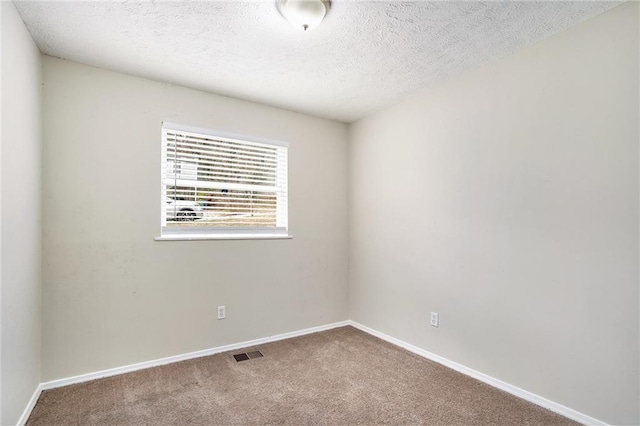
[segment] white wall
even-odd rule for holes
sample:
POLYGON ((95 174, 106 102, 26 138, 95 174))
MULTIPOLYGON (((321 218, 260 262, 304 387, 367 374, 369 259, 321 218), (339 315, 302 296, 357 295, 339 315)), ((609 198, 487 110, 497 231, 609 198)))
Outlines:
POLYGON ((44 56, 43 243, 43 381, 51 380, 344 320, 348 318, 347 213, 347 125, 269 107, 107 71, 44 56), (160 231, 160 128, 162 120, 289 142, 289 217, 292 240, 165 242, 153 241, 160 231), (227 320, 216 321, 216 304, 227 307, 227 320))
POLYGON ((40 381, 40 326, 41 196, 40 162, 41 152, 41 56, 12 3, 3 1, 0 5, 1 10, 2 112, 0 177, 1 211, 0 215, 1 265, 0 283, 1 301, 1 355, 0 359, 1 383, 0 424, 15 424, 19 418, 40 381))
POLYGON ((408 100, 355 123, 350 128, 350 312, 353 320, 602 420, 619 424, 639 423, 638 141, 638 3, 628 3, 570 30, 525 49, 505 59, 434 86, 408 100), (429 327, 429 311, 440 312, 441 327, 429 327))

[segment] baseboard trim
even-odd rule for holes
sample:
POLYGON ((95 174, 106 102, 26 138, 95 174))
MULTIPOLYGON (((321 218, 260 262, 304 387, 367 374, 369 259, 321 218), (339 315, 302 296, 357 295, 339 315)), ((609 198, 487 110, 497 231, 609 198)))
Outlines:
POLYGON ((42 384, 39 384, 34 392, 22 414, 17 423, 18 426, 24 425, 27 421, 40 396, 40 395, 43 390, 42 384))
POLYGON ((398 339, 395 338, 349 319, 348 324, 362 331, 405 349, 420 356, 436 362, 485 383, 518 397, 533 403, 568 418, 586 425, 603 426, 609 426, 604 422, 565 406, 525 390, 462 365, 398 339))
POLYGON ((46 390, 89 381, 101 378, 113 376, 186 360, 203 357, 247 347, 259 345, 286 339, 314 333, 348 325, 349 321, 343 321, 334 323, 281 334, 212 348, 143 362, 104 370, 51 381, 45 382, 41 384, 42 390, 46 390))
POLYGON ((23 413, 18 421, 17 425, 21 426, 26 423, 39 398, 42 391, 85 382, 101 378, 113 376, 186 360, 203 357, 247 347, 259 345, 341 327, 351 324, 348 320, 320 326, 313 327, 305 329, 237 343, 212 348, 158 359, 99 371, 41 383, 37 387, 23 413))
POLYGON ((571 419, 586 425, 603 426, 609 426, 604 422, 555 402, 487 375, 423 349, 370 328, 352 320, 347 320, 339 322, 271 336, 168 357, 104 370, 46 382, 39 384, 18 422, 19 426, 24 425, 28 419, 42 391, 69 385, 81 383, 101 378, 113 376, 186 360, 203 357, 247 347, 259 345, 350 325, 364 332, 393 344, 425 358, 431 360, 511 394, 571 419))

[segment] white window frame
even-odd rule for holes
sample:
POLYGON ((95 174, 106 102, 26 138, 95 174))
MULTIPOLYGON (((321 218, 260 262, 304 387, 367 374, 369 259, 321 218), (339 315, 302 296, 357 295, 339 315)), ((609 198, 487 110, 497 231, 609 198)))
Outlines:
POLYGON ((289 146, 288 142, 277 141, 251 136, 237 134, 168 122, 163 122, 161 128, 161 138, 162 142, 161 155, 161 165, 160 188, 161 196, 160 217, 161 221, 160 236, 155 238, 156 241, 182 241, 232 239, 236 240, 257 239, 290 239, 288 223, 288 152, 289 146), (188 133, 228 142, 265 145, 271 147, 285 147, 284 158, 280 157, 279 161, 284 161, 284 174, 278 174, 277 191, 277 227, 273 228, 255 227, 220 227, 216 228, 206 227, 166 227, 166 211, 167 199, 165 191, 166 183, 165 168, 169 160, 167 156, 167 143, 165 131, 188 133))

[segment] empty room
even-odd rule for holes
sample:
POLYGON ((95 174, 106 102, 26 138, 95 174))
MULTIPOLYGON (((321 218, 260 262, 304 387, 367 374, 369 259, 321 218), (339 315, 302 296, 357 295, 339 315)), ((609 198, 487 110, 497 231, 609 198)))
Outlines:
POLYGON ((66 1, 0 1, 0 310, 0 425, 245 425, 249 424, 640 425, 640 3, 633 1, 401 1, 392 0, 66 1))

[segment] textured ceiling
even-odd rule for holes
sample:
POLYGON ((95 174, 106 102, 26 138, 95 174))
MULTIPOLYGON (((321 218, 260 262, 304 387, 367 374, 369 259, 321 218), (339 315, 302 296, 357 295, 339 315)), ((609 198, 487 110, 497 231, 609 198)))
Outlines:
POLYGON ((346 122, 354 121, 409 96, 431 83, 494 59, 566 29, 619 4, 615 2, 494 1, 490 2, 362 1, 334 0, 325 21, 317 29, 305 33, 290 26, 277 11, 275 1, 137 1, 16 1, 16 6, 42 53, 99 67, 186 86, 346 122))

